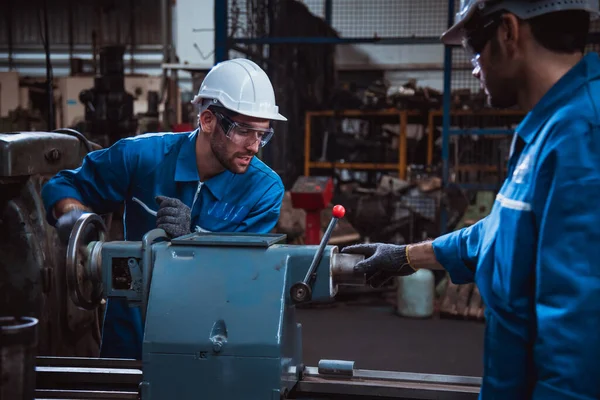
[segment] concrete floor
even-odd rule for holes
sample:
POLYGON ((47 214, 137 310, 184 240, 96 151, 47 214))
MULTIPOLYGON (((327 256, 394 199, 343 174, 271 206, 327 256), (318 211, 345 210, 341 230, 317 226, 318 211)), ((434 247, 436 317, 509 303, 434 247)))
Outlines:
POLYGON ((316 308, 298 309, 298 316, 303 328, 304 365, 317 366, 319 359, 355 360, 355 368, 385 370, 407 372, 478 376, 482 376, 482 364, 484 323, 480 322, 434 318, 423 320, 403 318, 395 314, 393 304, 380 300, 341 302, 316 308))

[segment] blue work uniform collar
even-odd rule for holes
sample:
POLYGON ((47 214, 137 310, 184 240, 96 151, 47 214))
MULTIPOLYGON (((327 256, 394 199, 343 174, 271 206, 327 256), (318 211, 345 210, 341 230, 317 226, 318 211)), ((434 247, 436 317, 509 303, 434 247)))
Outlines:
MULTIPOLYGON (((199 182, 199 178, 196 160, 196 141, 199 131, 198 128, 187 136, 179 151, 175 172, 175 182, 199 182)), ((225 193, 229 183, 236 175, 227 170, 221 173, 211 178, 204 182, 205 185, 218 200, 221 200, 225 193)))
POLYGON ((591 53, 586 55, 553 86, 548 91, 526 116, 516 129, 519 136, 528 144, 532 141, 542 125, 550 118, 554 110, 561 106, 564 102, 569 101, 573 92, 593 78, 598 76, 600 72, 600 60, 597 53, 591 53))

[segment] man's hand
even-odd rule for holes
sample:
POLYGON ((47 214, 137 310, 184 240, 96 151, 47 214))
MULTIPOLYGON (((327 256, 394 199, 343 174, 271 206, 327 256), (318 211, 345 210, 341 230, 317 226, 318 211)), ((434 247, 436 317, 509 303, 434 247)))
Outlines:
POLYGON ((367 278, 372 285, 375 282, 382 284, 390 278, 396 276, 404 276, 413 274, 417 270, 410 265, 407 255, 407 245, 397 245, 378 243, 372 244, 362 244, 350 246, 342 249, 342 253, 364 255, 366 259, 356 264, 355 270, 366 273, 367 278))
POLYGON ((159 209, 157 213, 157 228, 163 229, 172 238, 176 238, 191 233, 190 229, 191 223, 191 209, 178 199, 161 196, 157 196, 156 200, 159 206, 159 209))
MULTIPOLYGON (((55 225, 59 239, 62 244, 67 245, 70 237, 71 232, 75 224, 80 217, 88 211, 78 208, 73 208, 61 215, 58 219, 55 225)), ((91 232, 86 232, 84 236, 88 236, 87 234, 91 232)))

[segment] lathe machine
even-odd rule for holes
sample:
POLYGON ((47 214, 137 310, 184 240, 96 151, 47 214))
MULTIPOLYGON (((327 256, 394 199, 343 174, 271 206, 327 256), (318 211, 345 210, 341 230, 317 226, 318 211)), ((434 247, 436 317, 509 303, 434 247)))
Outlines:
POLYGON ((161 229, 149 231, 140 242, 106 241, 106 228, 101 217, 91 213, 82 216, 73 229, 67 250, 67 278, 70 297, 77 306, 89 310, 98 306, 103 298, 127 298, 130 304, 141 306, 145 327, 142 360, 38 357, 36 364, 36 399, 140 399, 145 400, 238 399, 269 400, 295 398, 326 399, 477 399, 481 378, 377 371, 356 369, 353 361, 323 360, 313 367, 304 365, 302 359, 301 326, 296 320, 295 304, 313 301, 330 301, 342 285, 368 285, 366 274, 354 271, 362 256, 338 253, 338 248, 327 244, 336 221, 344 215, 343 207, 335 206, 332 220, 320 244, 312 246, 287 245, 283 234, 196 233, 170 240, 161 229))

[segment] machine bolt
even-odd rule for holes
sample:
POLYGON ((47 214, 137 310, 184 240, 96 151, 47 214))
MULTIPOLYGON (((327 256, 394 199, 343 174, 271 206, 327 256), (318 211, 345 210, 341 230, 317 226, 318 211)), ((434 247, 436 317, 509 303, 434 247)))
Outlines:
POLYGON ((61 156, 61 154, 59 150, 55 148, 53 148, 47 152, 45 156, 48 161, 51 162, 56 162, 60 160, 61 156))
POLYGON ((291 296, 293 301, 299 303, 303 302, 312 297, 312 290, 310 286, 306 283, 301 281, 296 283, 292 286, 290 290, 291 296))

